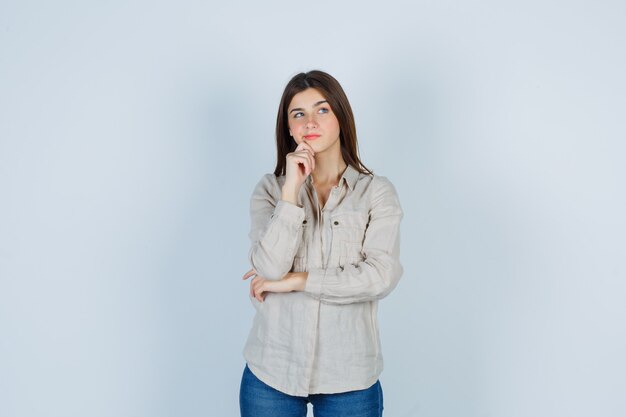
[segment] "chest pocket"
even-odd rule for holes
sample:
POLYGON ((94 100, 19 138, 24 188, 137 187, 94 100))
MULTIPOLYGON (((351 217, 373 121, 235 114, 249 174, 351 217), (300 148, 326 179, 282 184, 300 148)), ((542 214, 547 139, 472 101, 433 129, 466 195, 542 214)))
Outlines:
POLYGON ((359 211, 345 211, 331 215, 332 241, 332 254, 338 258, 340 267, 349 264, 356 264, 364 259, 362 251, 365 234, 368 224, 369 217, 366 213, 359 211))

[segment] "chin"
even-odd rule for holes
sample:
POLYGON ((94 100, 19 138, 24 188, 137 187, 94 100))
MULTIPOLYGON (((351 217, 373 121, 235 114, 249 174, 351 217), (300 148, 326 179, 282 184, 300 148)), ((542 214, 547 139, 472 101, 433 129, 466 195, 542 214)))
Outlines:
POLYGON ((316 153, 320 151, 320 147, 315 143, 308 142, 313 149, 316 153))

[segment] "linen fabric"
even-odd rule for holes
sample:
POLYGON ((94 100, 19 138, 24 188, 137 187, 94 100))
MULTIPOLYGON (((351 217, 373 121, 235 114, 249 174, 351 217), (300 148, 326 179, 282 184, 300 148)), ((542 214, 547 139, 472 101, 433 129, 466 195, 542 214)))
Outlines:
POLYGON ((259 276, 274 280, 280 279, 288 272, 309 272, 304 291, 281 293, 268 292, 263 303, 250 296, 256 312, 251 330, 242 353, 250 369, 261 381, 286 394, 298 396, 321 393, 337 393, 364 389, 373 386, 382 371, 383 363, 377 317, 378 302, 395 288, 403 272, 400 260, 400 224, 403 214, 395 188, 386 177, 363 174, 348 164, 338 185, 332 189, 324 207, 320 207, 311 175, 300 188, 297 205, 280 199, 285 177, 268 174, 262 177, 254 189, 250 203, 251 223, 249 260, 259 276))

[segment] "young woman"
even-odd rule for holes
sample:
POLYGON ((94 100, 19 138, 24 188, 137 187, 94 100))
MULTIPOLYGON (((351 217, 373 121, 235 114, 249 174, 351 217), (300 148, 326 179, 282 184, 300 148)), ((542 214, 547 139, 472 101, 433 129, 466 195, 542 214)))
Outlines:
POLYGON ((399 259, 400 224, 403 213, 394 187, 387 178, 375 175, 361 163, 358 153, 355 124, 350 104, 340 84, 328 74, 318 70, 295 75, 286 86, 279 106, 276 129, 277 161, 274 173, 265 175, 256 186, 251 197, 251 247, 249 258, 253 268, 244 275, 244 280, 254 276, 250 283, 250 298, 257 312, 243 353, 246 361, 240 388, 240 408, 242 417, 257 416, 306 417, 308 402, 312 403, 314 416, 381 416, 383 407, 382 389, 378 379, 383 367, 377 319, 377 302, 395 287, 403 272, 399 259))

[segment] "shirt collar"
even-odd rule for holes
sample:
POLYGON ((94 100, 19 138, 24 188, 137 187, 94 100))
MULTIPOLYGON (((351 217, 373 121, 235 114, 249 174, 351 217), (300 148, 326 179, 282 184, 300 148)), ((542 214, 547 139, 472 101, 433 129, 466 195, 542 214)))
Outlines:
POLYGON ((359 172, 355 168, 348 164, 342 176, 342 177, 348 185, 350 189, 350 190, 354 190, 357 180, 359 176, 359 172))

